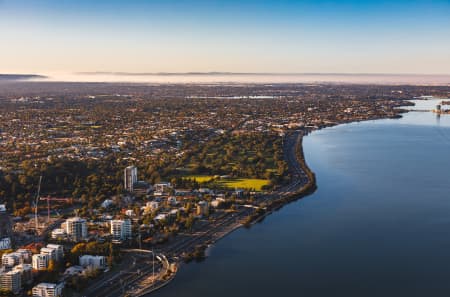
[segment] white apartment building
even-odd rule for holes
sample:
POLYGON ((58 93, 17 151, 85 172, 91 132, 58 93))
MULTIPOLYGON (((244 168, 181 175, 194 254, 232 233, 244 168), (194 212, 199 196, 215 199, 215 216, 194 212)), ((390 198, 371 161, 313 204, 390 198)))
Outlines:
POLYGON ((31 250, 27 249, 19 249, 15 252, 21 255, 21 263, 31 263, 32 255, 32 254, 31 250))
POLYGON ((32 288, 32 296, 35 297, 61 297, 62 295, 62 291, 64 287, 63 283, 58 284, 48 283, 41 283, 32 288))
POLYGON ((14 267, 13 266, 13 271, 18 271, 21 275, 21 283, 24 284, 31 284, 33 280, 32 265, 30 264, 20 264, 14 267))
POLYGON ((67 235, 71 240, 75 241, 79 241, 83 240, 87 238, 87 224, 86 220, 78 217, 73 217, 75 218, 71 218, 67 219, 65 224, 66 226, 66 231, 67 235))
POLYGON ((129 166, 125 168, 124 173, 124 186, 125 190, 130 191, 128 192, 133 192, 134 188, 134 184, 138 181, 137 178, 137 167, 133 166, 129 166))
POLYGON ((79 257, 79 265, 85 268, 88 267, 90 267, 96 269, 104 269, 106 266, 106 257, 102 256, 83 255, 79 257))
POLYGON ((49 262, 51 260, 56 261, 57 257, 57 255, 56 250, 51 248, 44 247, 40 249, 40 254, 43 254, 48 255, 49 262))
POLYGON ((57 229, 52 230, 51 234, 51 238, 54 239, 59 239, 61 240, 66 239, 67 235, 65 230, 61 228, 57 228, 57 229))
POLYGON ((38 270, 45 270, 48 268, 49 260, 49 255, 47 254, 36 254, 32 256, 32 265, 33 269, 38 270))
POLYGON ((21 283, 21 275, 19 271, 15 271, 13 269, 12 271, 4 272, 0 272, 0 289, 5 290, 13 292, 14 294, 18 294, 20 292, 22 284, 21 283))
POLYGON ((64 249, 62 245, 54 244, 47 244, 46 248, 55 250, 56 256, 55 261, 59 261, 63 259, 64 255, 64 249))
POLYGON ((5 254, 2 255, 2 266, 7 267, 12 267, 19 264, 21 261, 21 254, 14 252, 13 253, 9 253, 5 254))
POLYGON ((126 240, 131 239, 132 235, 132 227, 131 220, 127 219, 123 220, 111 220, 111 234, 114 240, 126 240))

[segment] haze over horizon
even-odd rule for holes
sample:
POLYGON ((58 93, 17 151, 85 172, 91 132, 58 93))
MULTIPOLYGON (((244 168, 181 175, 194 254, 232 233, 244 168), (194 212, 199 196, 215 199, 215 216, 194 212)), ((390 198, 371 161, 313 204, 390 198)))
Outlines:
POLYGON ((441 0, 429 1, 358 1, 354 0, 334 1, 321 0, 317 1, 174 1, 104 1, 67 1, 45 0, 39 2, 22 0, 1 0, 0 5, 0 26, 9 29, 0 31, 3 46, 0 57, 0 73, 69 74, 84 72, 157 73, 218 72, 257 73, 311 73, 426 74, 441 75, 450 74, 450 40, 445 36, 450 36, 450 2, 441 0))
POLYGON ((161 84, 230 84, 274 84, 279 83, 312 84, 320 83, 341 84, 371 84, 394 85, 450 85, 450 75, 431 75, 409 74, 369 74, 333 73, 241 73, 219 72, 201 72, 179 73, 135 73, 113 72, 83 72, 81 73, 53 73, 44 75, 40 74, 0 74, 0 81, 23 81, 46 82, 95 82, 116 83, 161 84))

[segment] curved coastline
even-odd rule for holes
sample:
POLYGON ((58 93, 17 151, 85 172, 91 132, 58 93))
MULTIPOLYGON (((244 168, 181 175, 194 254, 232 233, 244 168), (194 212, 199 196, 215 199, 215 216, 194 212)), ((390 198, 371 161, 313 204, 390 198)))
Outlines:
MULTIPOLYGON (((348 125, 362 122, 366 122, 390 119, 398 119, 403 117, 402 113, 407 113, 415 110, 410 110, 400 107, 397 114, 395 116, 387 117, 377 117, 364 120, 357 120, 346 122, 333 124, 315 129, 310 130, 305 133, 299 133, 297 136, 295 146, 295 159, 307 178, 307 182, 302 185, 287 195, 281 195, 277 198, 270 200, 267 206, 262 213, 256 213, 247 224, 239 223, 234 224, 219 236, 210 241, 209 240, 208 248, 212 246, 217 242, 241 227, 250 227, 255 224, 262 221, 265 217, 280 209, 284 206, 314 193, 317 188, 317 180, 315 174, 308 165, 304 154, 303 141, 303 137, 307 136, 311 133, 325 129, 344 125, 348 125)), ((176 271, 172 276, 159 286, 150 291, 152 292, 161 289, 166 286, 176 278, 176 271)), ((183 263, 182 261, 178 261, 174 263, 178 271, 183 263)), ((148 296, 149 292, 139 296, 148 296)), ((291 184, 295 183, 296 181, 292 179, 291 184)))

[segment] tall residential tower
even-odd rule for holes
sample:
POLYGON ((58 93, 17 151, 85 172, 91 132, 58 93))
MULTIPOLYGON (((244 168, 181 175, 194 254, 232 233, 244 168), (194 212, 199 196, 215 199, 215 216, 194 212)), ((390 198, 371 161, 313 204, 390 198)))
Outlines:
POLYGON ((130 191, 128 192, 133 192, 134 188, 134 185, 137 181, 137 167, 133 166, 129 166, 125 168, 124 173, 124 186, 125 190, 130 191))

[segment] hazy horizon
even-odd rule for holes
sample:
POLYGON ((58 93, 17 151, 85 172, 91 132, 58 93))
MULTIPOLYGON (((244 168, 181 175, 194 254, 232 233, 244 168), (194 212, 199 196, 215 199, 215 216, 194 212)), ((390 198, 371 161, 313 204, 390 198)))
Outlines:
POLYGON ((163 83, 191 83, 196 84, 209 83, 213 84, 226 83, 236 84, 243 83, 264 83, 268 84, 275 83, 333 83, 356 84, 385 84, 398 85, 402 84, 411 85, 450 85, 450 75, 397 74, 343 73, 254 73, 212 72, 164 73, 135 73, 113 72, 93 72, 71 73, 60 73, 12 74, 18 76, 16 80, 20 80, 48 82, 100 82, 123 83, 145 83, 150 84, 155 83, 159 84, 163 83))

